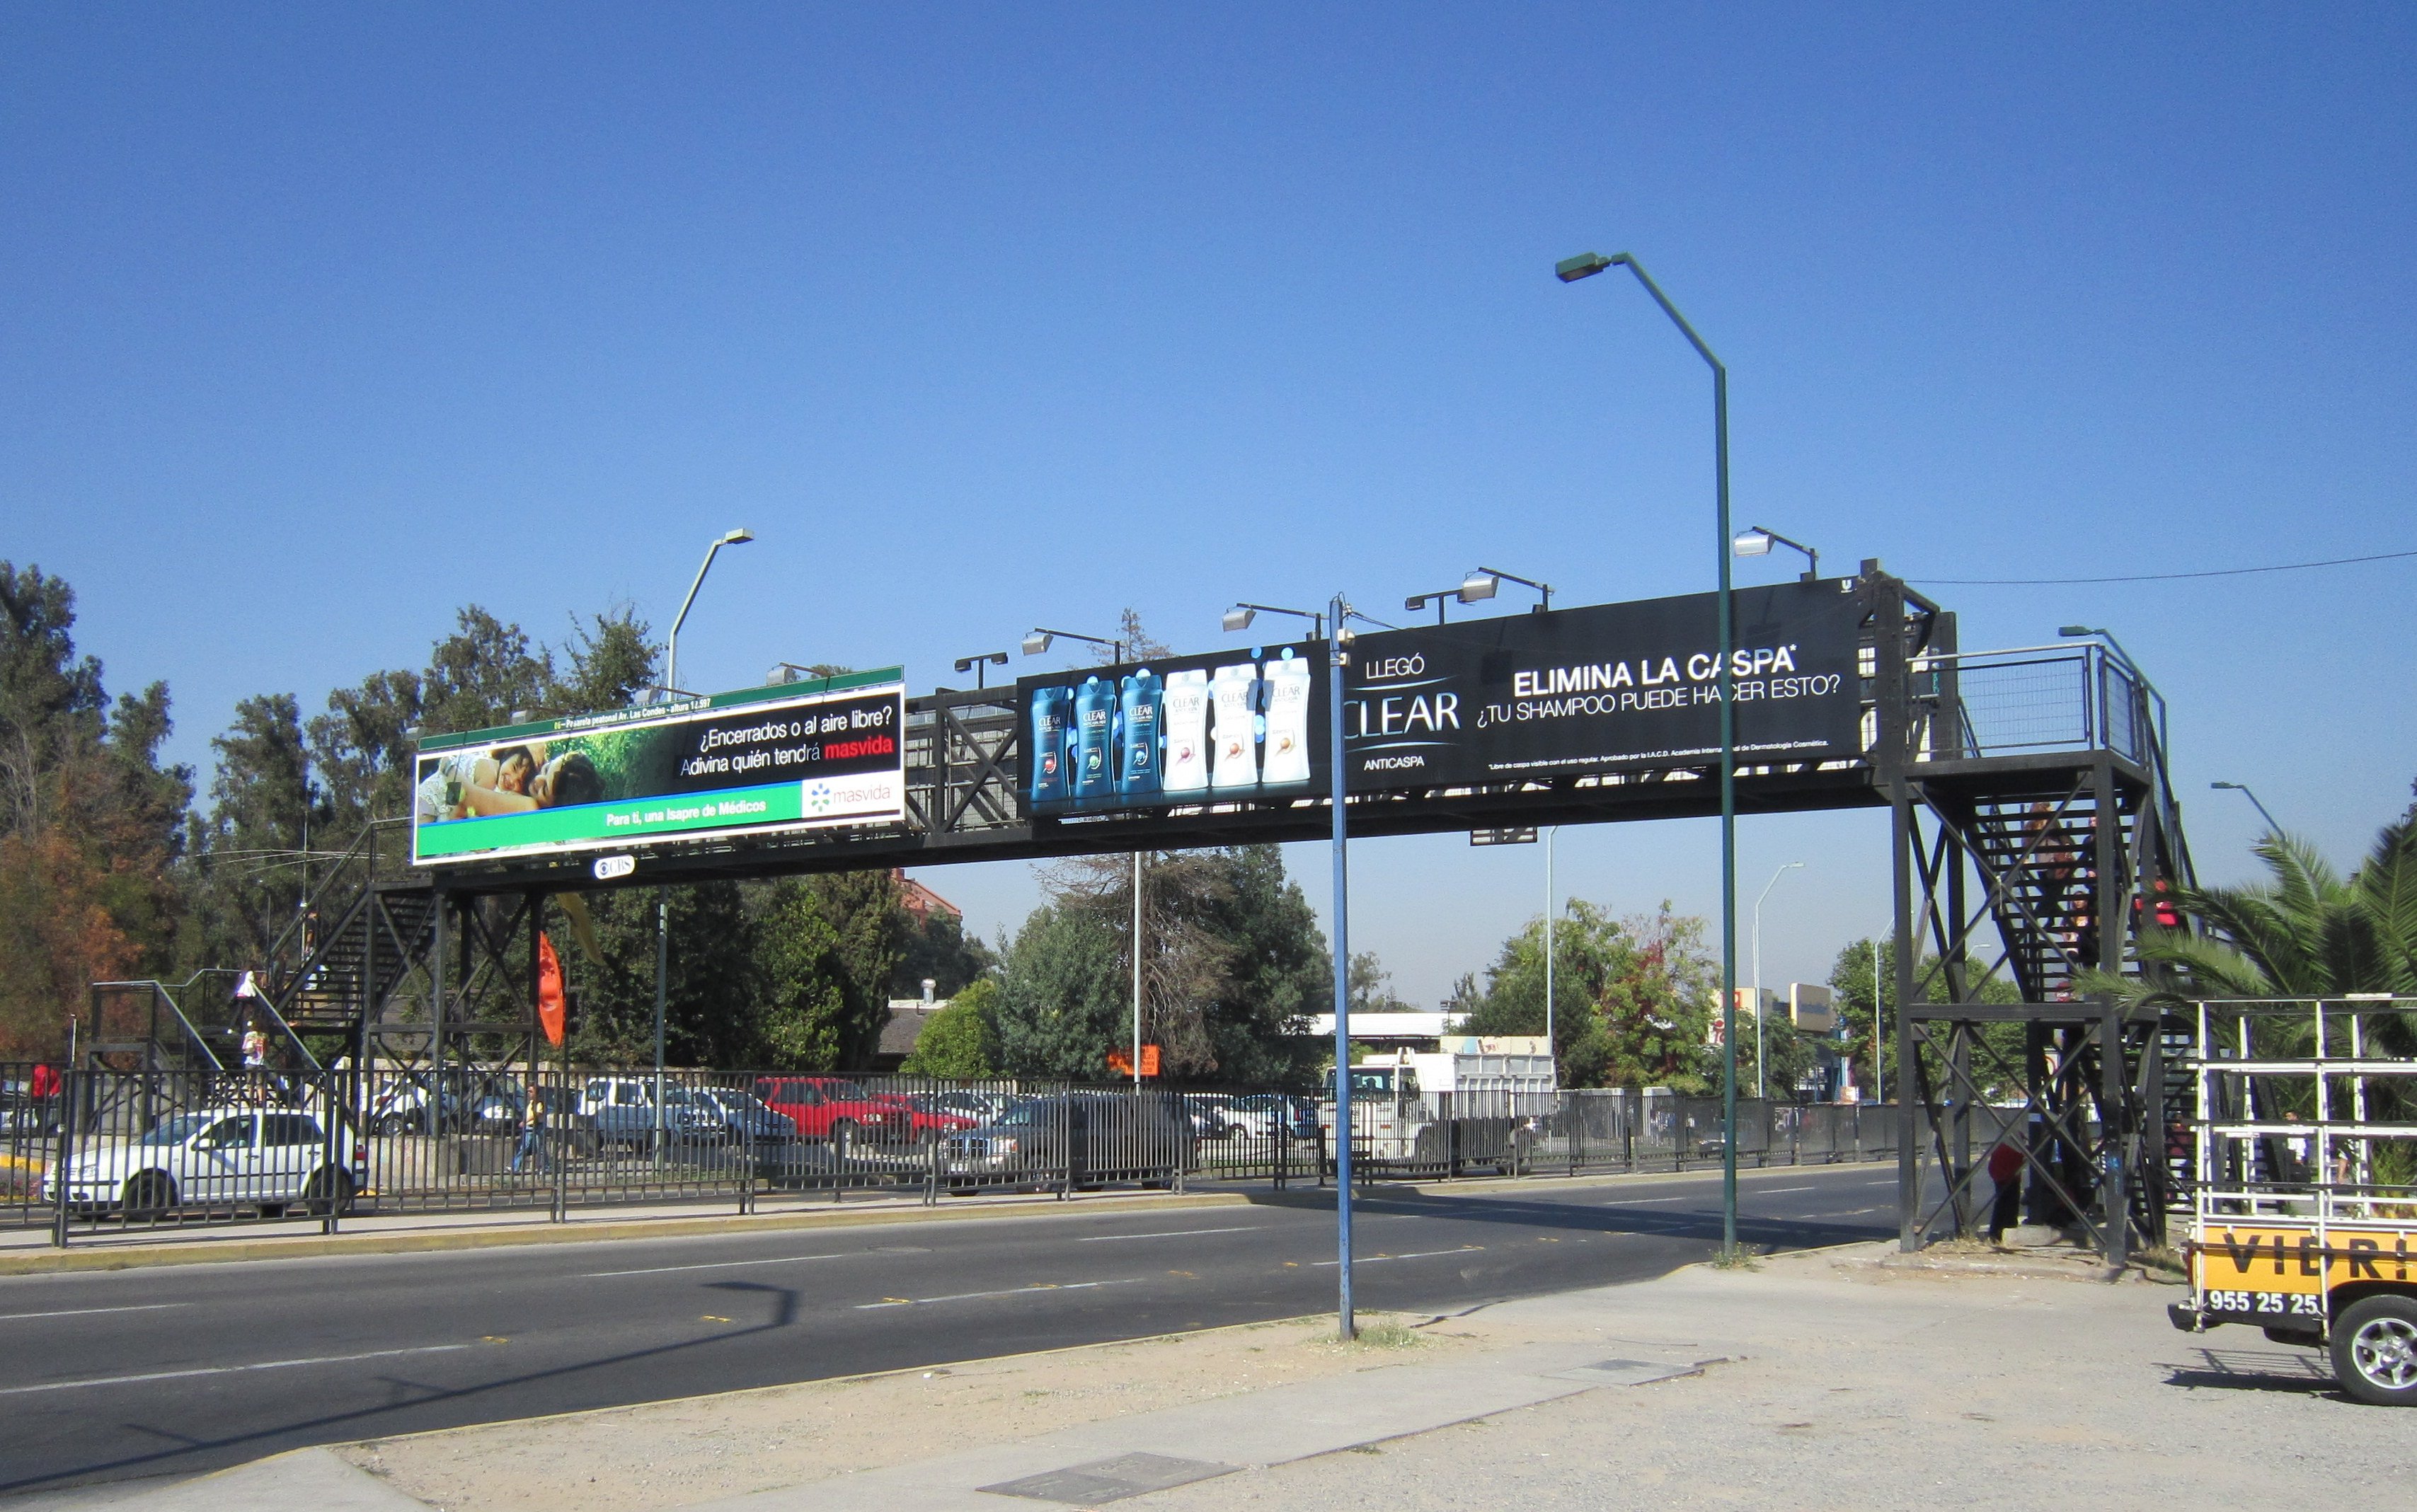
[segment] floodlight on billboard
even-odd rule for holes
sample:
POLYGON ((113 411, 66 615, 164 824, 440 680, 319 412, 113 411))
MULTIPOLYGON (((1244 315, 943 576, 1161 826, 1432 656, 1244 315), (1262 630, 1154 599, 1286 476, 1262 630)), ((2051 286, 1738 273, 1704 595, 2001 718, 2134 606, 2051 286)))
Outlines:
MULTIPOLYGON (((717 840, 823 827, 899 824, 904 815, 904 695, 902 672, 888 670, 676 701, 661 705, 424 738, 415 762, 413 851, 415 864, 434 865, 717 840)), ((596 873, 627 874, 616 859, 596 873)))

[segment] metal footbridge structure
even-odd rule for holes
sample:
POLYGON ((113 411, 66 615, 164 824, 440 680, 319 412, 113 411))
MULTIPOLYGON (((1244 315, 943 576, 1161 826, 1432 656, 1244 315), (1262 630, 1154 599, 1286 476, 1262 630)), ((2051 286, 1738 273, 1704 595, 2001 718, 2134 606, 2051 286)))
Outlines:
MULTIPOLYGON (((2033 1217, 2084 1229, 2113 1259, 2162 1235, 2172 1177, 2162 1151, 2184 1085, 2155 1011, 2127 1012, 2084 990, 2090 970, 2137 976, 2142 931, 2186 925, 2169 909, 2169 890, 2194 880, 2168 770, 2163 700, 2121 650, 2091 640, 1969 653, 1958 646, 1955 615, 1867 561, 1850 584, 1860 613, 1861 753, 1853 759, 1739 766, 1739 814, 1881 809, 1891 826, 1896 940, 1896 1066, 1912 1069, 1901 1103, 1900 1235, 1908 1247, 1972 1229, 1993 1132, 2013 1118, 2029 1127, 2026 1188, 2033 1217), (1945 1176, 1944 1199, 1926 1199, 1925 1165, 1945 1176)), ((1018 798, 1025 736, 1012 687, 915 695, 906 701, 906 819, 903 824, 631 849, 636 863, 625 877, 600 882, 584 855, 414 869, 403 821, 374 824, 327 873, 258 971, 259 1000, 144 983, 97 984, 83 1041, 94 1064, 235 1066, 242 1015, 265 1021, 298 1065, 537 1063, 537 938, 550 900, 604 889, 868 869, 1322 839, 1331 832, 1324 795, 1215 802, 1149 815, 1031 817, 1018 798)), ((1655 769, 1570 773, 1497 784, 1349 795, 1354 838, 1717 815, 1718 763, 1694 759, 1655 769)))

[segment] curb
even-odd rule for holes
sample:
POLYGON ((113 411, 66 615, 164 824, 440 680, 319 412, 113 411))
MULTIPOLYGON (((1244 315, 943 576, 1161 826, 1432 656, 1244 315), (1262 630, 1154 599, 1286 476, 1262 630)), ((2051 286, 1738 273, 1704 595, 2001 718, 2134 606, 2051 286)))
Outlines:
MULTIPOLYGON (((1720 1178, 1722 1172, 1718 1165, 1700 1170, 1637 1172, 1609 1172, 1566 1175, 1498 1178, 1468 1177, 1456 1180, 1412 1183, 1377 1183, 1374 1191, 1380 1196, 1389 1191, 1408 1191, 1423 1196, 1480 1196, 1497 1192, 1561 1189, 1620 1184, 1659 1185, 1666 1183, 1720 1178)), ((1741 1187, 1756 1176, 1792 1174, 1828 1170, 1893 1167, 1891 1161, 1839 1162, 1823 1165, 1772 1166, 1740 1170, 1741 1187)))
POLYGON ((1073 1199, 1070 1202, 999 1203, 979 1206, 794 1212, 689 1218, 639 1218, 584 1224, 536 1224, 511 1229, 293 1236, 202 1243, 167 1244, 113 1250, 69 1249, 0 1255, 0 1277, 120 1270, 163 1266, 446 1251, 737 1233, 1064 1216, 1075 1212, 1102 1213, 1250 1205, 1246 1194, 1218 1192, 1073 1199))

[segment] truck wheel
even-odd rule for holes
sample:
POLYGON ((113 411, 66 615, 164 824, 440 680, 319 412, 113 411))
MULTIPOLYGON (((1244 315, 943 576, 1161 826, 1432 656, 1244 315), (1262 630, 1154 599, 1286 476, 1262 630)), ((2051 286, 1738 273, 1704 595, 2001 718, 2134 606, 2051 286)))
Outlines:
POLYGON ((2333 1322, 2331 1348, 2332 1360, 2337 1383, 2354 1398, 2374 1405, 2417 1405, 2417 1301, 2394 1294, 2365 1297, 2349 1308, 2333 1322))

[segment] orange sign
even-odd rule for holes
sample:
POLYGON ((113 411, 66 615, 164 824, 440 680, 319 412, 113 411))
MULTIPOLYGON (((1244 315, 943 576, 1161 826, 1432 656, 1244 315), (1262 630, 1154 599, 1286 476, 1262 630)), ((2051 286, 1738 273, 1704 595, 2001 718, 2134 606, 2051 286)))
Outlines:
POLYGON ((564 1040, 566 1005, 563 975, 558 958, 548 936, 541 932, 539 936, 538 1012, 540 1024, 548 1043, 559 1047, 564 1040))
MULTIPOLYGON (((1161 1048, 1154 1044, 1145 1044, 1141 1049, 1141 1077, 1148 1078, 1160 1076, 1161 1048)), ((1133 1071, 1130 1051, 1118 1049, 1109 1051, 1105 1060, 1110 1070, 1122 1077, 1132 1077, 1133 1071)))

